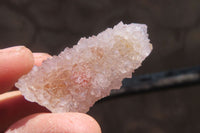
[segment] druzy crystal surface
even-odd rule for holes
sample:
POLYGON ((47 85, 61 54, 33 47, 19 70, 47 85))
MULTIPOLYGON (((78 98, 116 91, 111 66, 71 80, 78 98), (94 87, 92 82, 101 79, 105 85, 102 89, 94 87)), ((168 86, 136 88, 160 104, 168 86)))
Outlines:
POLYGON ((72 48, 67 48, 57 56, 55 56, 43 62, 42 66, 34 66, 32 70, 26 75, 22 76, 16 84, 16 85, 27 100, 38 103, 53 112, 66 112, 70 111, 77 112, 87 112, 92 105, 98 100, 108 95, 109 95, 111 89, 119 89, 121 85, 121 81, 126 77, 131 77, 133 71, 141 65, 142 61, 149 55, 152 49, 152 46, 149 41, 147 31, 147 26, 143 24, 137 24, 133 23, 128 25, 121 22, 112 28, 109 28, 95 36, 87 38, 81 38, 77 45, 72 48))

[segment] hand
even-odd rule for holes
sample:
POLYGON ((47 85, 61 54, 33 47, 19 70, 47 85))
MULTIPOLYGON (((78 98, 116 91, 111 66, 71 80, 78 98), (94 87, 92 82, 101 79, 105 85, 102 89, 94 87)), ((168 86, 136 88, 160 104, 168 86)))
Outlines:
POLYGON ((12 47, 0 50, 0 124, 0 132, 7 130, 6 132, 34 133, 55 133, 59 132, 70 133, 101 133, 101 130, 97 122, 91 117, 85 114, 79 113, 46 113, 49 111, 44 108, 38 105, 39 104, 29 102, 25 100, 19 91, 10 91, 13 90, 17 90, 14 88, 14 84, 18 79, 18 78, 27 73, 32 69, 33 65, 41 65, 42 61, 51 56, 44 53, 33 53, 28 49, 22 46, 15 46, 17 47, 12 47), (10 124, 15 123, 12 125, 10 124))

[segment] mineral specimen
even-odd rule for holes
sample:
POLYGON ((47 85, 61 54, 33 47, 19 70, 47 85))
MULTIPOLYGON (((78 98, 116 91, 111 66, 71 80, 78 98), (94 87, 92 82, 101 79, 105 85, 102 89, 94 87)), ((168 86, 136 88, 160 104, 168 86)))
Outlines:
POLYGON ((109 95, 111 89, 116 89, 120 88, 122 79, 126 77, 131 77, 133 71, 140 66, 142 62, 150 53, 152 49, 152 46, 149 42, 147 31, 147 26, 143 24, 136 24, 134 23, 127 25, 121 22, 113 28, 109 28, 95 36, 87 38, 81 38, 77 45, 72 48, 67 48, 57 56, 55 56, 43 62, 42 66, 34 66, 32 70, 26 75, 22 76, 16 84, 16 85, 27 100, 38 103, 53 112, 66 112, 70 111, 77 112, 87 112, 92 105, 99 99, 109 95))

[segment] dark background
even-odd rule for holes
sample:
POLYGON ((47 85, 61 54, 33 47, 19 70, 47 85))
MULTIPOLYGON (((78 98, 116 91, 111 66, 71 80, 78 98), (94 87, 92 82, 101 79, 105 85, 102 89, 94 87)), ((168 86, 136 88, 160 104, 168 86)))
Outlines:
MULTIPOLYGON (((52 55, 57 54, 66 47, 71 47, 76 44, 80 37, 95 35, 108 27, 112 27, 116 24, 121 21, 125 23, 144 23, 148 25, 148 30, 150 38, 154 48, 152 53, 145 61, 140 69, 136 71, 135 75, 139 75, 200 65, 199 59, 200 59, 200 0, 34 0, 5 0, 0 2, 0 48, 3 48, 16 45, 25 45, 34 52, 46 52, 52 55)), ((170 90, 134 95, 112 99, 99 103, 92 107, 88 114, 92 115, 100 123, 103 133, 193 133, 200 133, 200 86, 191 86, 177 89, 172 87, 170 90)))

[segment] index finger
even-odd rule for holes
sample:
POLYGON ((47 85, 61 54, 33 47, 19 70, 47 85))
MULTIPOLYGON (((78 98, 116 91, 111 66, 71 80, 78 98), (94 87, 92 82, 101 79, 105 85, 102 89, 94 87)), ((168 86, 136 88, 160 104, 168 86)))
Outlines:
POLYGON ((16 81, 18 80, 18 78, 27 73, 32 69, 34 62, 34 60, 32 52, 27 48, 23 46, 14 46, 16 47, 12 47, 0 50, 0 93, 6 92, 7 91, 11 89, 16 81))
POLYGON ((51 57, 49 54, 45 53, 33 53, 27 48, 23 46, 14 46, 16 47, 12 47, 0 50, 0 94, 6 92, 12 88, 13 88, 15 82, 23 75, 27 73, 32 69, 33 65, 35 65, 40 66, 44 60, 51 57))

